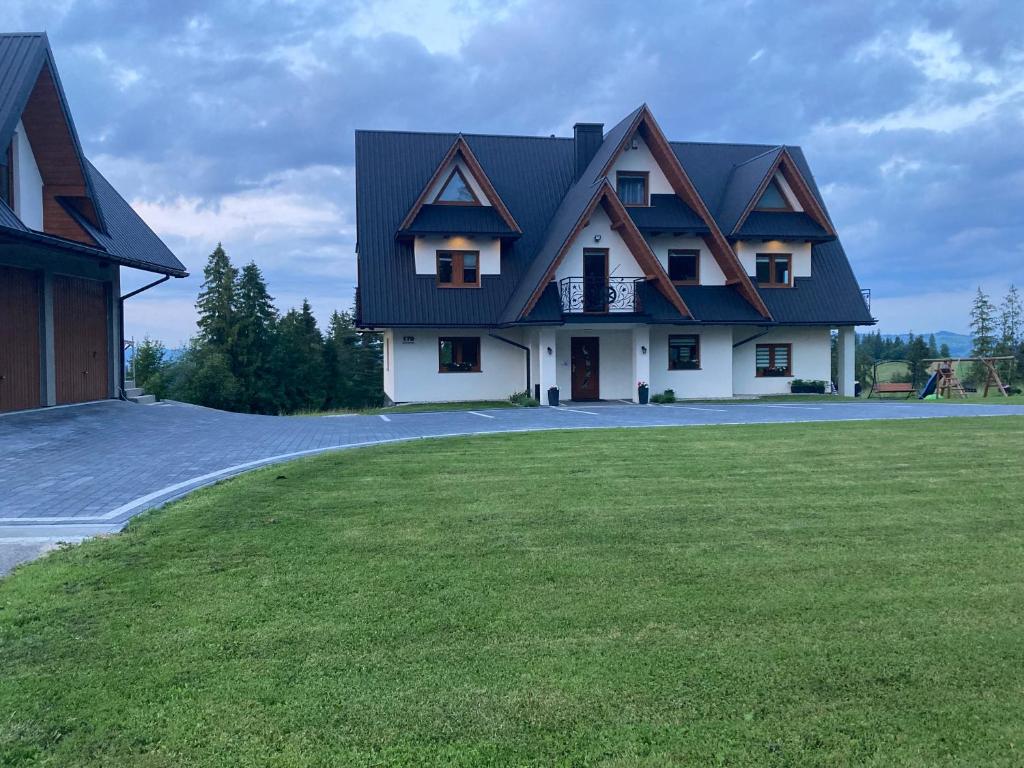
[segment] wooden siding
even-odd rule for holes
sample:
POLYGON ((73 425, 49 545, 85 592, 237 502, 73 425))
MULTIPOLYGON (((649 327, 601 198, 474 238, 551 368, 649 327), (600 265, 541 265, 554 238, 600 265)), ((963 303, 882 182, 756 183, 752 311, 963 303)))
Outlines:
POLYGON ((58 404, 104 399, 110 396, 110 381, 108 319, 108 283, 59 275, 54 277, 53 287, 54 343, 56 394, 58 404))
POLYGON ((41 406, 41 365, 40 356, 41 280, 39 272, 0 266, 0 412, 41 406))
POLYGON ((45 233, 93 245, 96 243, 62 207, 56 197, 71 197, 85 216, 95 224, 96 219, 92 204, 87 197, 87 189, 81 161, 49 67, 45 65, 42 69, 21 117, 43 181, 43 228, 45 233))

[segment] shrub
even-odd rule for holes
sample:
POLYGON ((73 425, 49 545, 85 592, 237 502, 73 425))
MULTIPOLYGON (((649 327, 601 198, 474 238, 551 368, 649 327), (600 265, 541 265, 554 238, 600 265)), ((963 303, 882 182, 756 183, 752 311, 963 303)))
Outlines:
POLYGON ((662 393, 651 396, 651 402, 660 404, 676 402, 676 397, 672 389, 667 389, 662 393))
POLYGON ((520 407, 538 407, 540 403, 526 391, 521 392, 515 393, 509 397, 510 402, 520 407))
POLYGON ((823 380, 805 380, 797 378, 791 382, 791 393, 824 394, 829 384, 823 380))

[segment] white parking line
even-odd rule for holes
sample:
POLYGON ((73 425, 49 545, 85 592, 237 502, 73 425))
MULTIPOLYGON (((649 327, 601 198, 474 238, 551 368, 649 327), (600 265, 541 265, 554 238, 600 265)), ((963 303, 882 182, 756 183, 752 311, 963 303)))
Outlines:
POLYGON ((494 416, 474 411, 467 411, 468 413, 485 418, 492 419, 496 418, 494 416))
POLYGON ((589 415, 600 415, 598 413, 582 410, 562 407, 558 410, 564 411, 584 414, 589 415))
POLYGON ((382 414, 378 416, 380 417, 379 418, 386 422, 390 422, 392 420, 387 416, 382 414))
POLYGON ((691 406, 675 405, 677 406, 667 406, 672 407, 690 410, 701 411, 727 412, 728 409, 691 406))

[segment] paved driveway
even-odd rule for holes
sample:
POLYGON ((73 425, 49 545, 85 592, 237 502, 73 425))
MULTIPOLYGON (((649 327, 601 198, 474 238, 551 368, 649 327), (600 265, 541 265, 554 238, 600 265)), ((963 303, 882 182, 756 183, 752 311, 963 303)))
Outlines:
POLYGON ((881 419, 903 419, 979 415, 1024 415, 1023 406, 912 403, 865 401, 810 403, 725 403, 639 407, 625 404, 572 405, 568 407, 394 414, 388 416, 276 417, 233 414, 177 403, 146 406, 110 401, 88 405, 0 416, 0 573, 60 541, 76 541, 88 536, 119 530, 130 517, 202 486, 258 466, 328 450, 428 437, 572 428, 631 427, 881 419))

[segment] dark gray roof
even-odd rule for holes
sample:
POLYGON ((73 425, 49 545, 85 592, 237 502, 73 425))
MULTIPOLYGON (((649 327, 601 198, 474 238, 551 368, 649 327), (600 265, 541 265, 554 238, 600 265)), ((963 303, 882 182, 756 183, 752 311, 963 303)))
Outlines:
POLYGON ((646 233, 659 232, 683 232, 706 233, 709 229, 702 219, 682 200, 676 194, 656 194, 650 196, 650 206, 633 206, 626 209, 639 230, 646 233))
POLYGON ((102 207, 105 232, 96 228, 72 206, 62 200, 64 207, 100 246, 115 260, 124 265, 155 272, 183 276, 187 274, 185 267, 130 206, 89 161, 85 161, 93 186, 102 207))
POLYGON ((515 232, 505 221, 494 206, 424 204, 411 225, 398 233, 405 236, 420 235, 468 234, 491 235, 505 237, 518 237, 519 233, 515 232))
POLYGON ((822 241, 834 239, 807 212, 772 212, 755 210, 751 212, 735 236, 736 238, 797 239, 808 241, 822 241))
POLYGON ((47 55, 47 42, 44 34, 0 34, 0 147, 6 148, 33 88, 47 55))
MULTIPOLYGON (((396 239, 397 228, 457 135, 363 130, 356 133, 357 211, 361 321, 364 326, 486 326, 515 324, 522 307, 549 268, 566 238, 602 186, 595 182, 638 114, 636 110, 610 130, 579 181, 574 181, 574 147, 572 139, 482 135, 464 136, 524 234, 520 239, 502 244, 502 275, 482 277, 481 289, 438 291, 431 276, 415 276, 411 241, 396 239)), ((813 278, 798 278, 796 289, 760 292, 778 323, 872 323, 840 245, 834 242, 814 245, 813 278)), ((747 196, 742 205, 728 203, 729 216, 738 217, 782 148, 778 146, 671 142, 672 148, 711 212, 718 211, 725 195, 747 196)), ((698 322, 767 323, 732 286, 680 287, 678 291, 698 322)), ((672 230, 685 218, 693 231, 704 223, 675 196, 652 196, 652 207, 626 209, 642 231, 672 230)), ((654 286, 644 285, 645 313, 651 322, 689 323, 654 286)), ((562 322, 557 288, 549 284, 523 323, 562 322)), ((805 231, 803 218, 782 216, 764 237, 805 231)), ((786 147, 820 204, 825 207, 800 148, 786 147)), ((758 215, 748 218, 751 229, 766 226, 758 215)), ((728 221, 717 221, 725 232, 728 221)))
POLYGON ((361 320, 364 325, 496 325, 507 302, 541 246, 550 221, 574 176, 574 147, 571 139, 474 135, 464 136, 498 193, 523 231, 522 238, 503 244, 501 276, 482 276, 480 289, 438 291, 433 277, 416 277, 410 240, 396 240, 397 228, 454 141, 457 134, 357 131, 355 140, 358 238, 361 320))
POLYGON ((836 241, 817 244, 812 247, 811 277, 798 277, 794 279, 794 287, 790 289, 758 289, 776 322, 782 324, 832 324, 839 325, 870 324, 874 322, 866 305, 841 243, 836 241))
POLYGON ((782 147, 777 147, 735 166, 730 173, 715 215, 721 229, 727 235, 733 232, 736 225, 755 193, 782 151, 782 147))
POLYGON ((43 66, 48 64, 74 146, 80 162, 87 192, 102 226, 98 227, 81 214, 71 201, 61 201, 65 208, 98 244, 97 248, 32 231, 21 222, 9 207, 0 203, 0 227, 6 235, 76 253, 85 254, 144 270, 182 276, 187 274, 186 269, 83 155, 77 134, 46 35, 40 34, 0 34, 0 147, 6 147, 23 112, 43 66))
POLYGON ((7 204, 0 200, 0 226, 12 230, 25 232, 29 231, 7 204))

